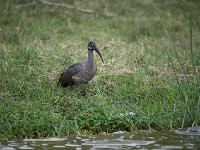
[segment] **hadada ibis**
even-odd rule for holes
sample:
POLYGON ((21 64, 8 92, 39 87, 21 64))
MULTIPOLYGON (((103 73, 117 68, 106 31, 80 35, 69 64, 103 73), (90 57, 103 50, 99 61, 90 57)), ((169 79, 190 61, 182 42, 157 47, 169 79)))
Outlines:
POLYGON ((64 87, 68 86, 73 85, 77 86, 77 95, 79 99, 80 97, 80 84, 82 83, 86 84, 84 86, 84 91, 86 95, 86 92, 85 87, 88 82, 88 81, 92 80, 96 73, 97 68, 94 62, 94 56, 93 51, 96 51, 99 56, 101 59, 102 63, 104 63, 104 61, 101 54, 98 49, 95 42, 94 41, 90 41, 88 44, 88 56, 86 60, 81 62, 78 62, 70 66, 65 70, 63 71, 59 80, 59 82, 62 87, 64 87))

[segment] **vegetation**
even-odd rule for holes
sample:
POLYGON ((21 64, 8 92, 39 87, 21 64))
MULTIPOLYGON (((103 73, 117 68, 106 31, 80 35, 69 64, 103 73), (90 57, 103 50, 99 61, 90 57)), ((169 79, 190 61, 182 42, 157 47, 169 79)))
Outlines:
MULTIPOLYGON (((66 1, 66 4, 80 6, 85 9, 91 9, 95 12, 89 13, 63 7, 44 4, 39 2, 34 5, 24 5, 28 1, 20 1, 14 2, 10 0, 2 3, 0 10, 0 84, 0 140, 47 137, 48 136, 63 136, 71 134, 97 134, 101 132, 112 132, 120 130, 132 131, 145 129, 150 130, 164 130, 195 125, 200 125, 200 44, 199 38, 200 32, 200 2, 196 0, 186 2, 182 1, 161 1, 149 0, 137 1, 127 0, 123 1, 101 0, 92 1, 88 0, 76 0, 66 1), (96 60, 98 68, 97 76, 89 83, 89 98, 82 97, 78 101, 75 87, 61 88, 57 84, 61 71, 72 63, 85 59, 87 52, 87 43, 91 40, 95 40, 105 60, 104 66, 97 56, 96 60)), ((61 0, 55 3, 65 3, 61 0)))

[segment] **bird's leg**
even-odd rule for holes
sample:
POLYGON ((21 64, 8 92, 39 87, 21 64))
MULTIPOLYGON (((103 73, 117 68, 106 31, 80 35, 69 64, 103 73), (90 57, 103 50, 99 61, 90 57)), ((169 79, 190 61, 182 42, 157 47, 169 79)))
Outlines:
POLYGON ((83 90, 84 94, 83 92, 84 96, 86 96, 87 99, 88 96, 86 86, 87 86, 87 82, 85 82, 84 85, 84 92, 83 90))
POLYGON ((74 81, 74 82, 76 86, 77 90, 77 96, 79 100, 81 95, 80 92, 80 82, 77 80, 74 81))
POLYGON ((84 83, 84 89, 83 94, 86 95, 86 83, 84 83))
POLYGON ((75 76, 74 75, 73 80, 75 85, 77 89, 77 96, 79 100, 80 98, 80 85, 81 81, 80 78, 79 78, 75 76))
POLYGON ((86 86, 88 82, 87 80, 83 79, 82 78, 83 88, 83 93, 82 93, 84 97, 85 95, 87 99, 88 96, 87 93, 86 86))
POLYGON ((76 84, 77 90, 77 96, 79 100, 80 98, 80 94, 81 96, 80 91, 80 84, 78 84, 80 83, 76 84))

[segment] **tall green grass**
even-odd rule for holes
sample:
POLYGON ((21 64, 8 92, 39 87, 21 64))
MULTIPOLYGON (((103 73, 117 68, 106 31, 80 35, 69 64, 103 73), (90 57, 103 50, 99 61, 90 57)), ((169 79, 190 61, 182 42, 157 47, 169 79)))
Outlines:
POLYGON ((172 36, 172 40, 173 46, 171 50, 175 52, 175 56, 179 64, 175 64, 173 60, 173 56, 171 56, 166 47, 162 44, 164 46, 168 56, 170 64, 173 70, 176 81, 184 104, 183 114, 184 114, 182 121, 182 127, 188 126, 188 123, 192 125, 197 125, 199 124, 199 120, 200 98, 199 77, 200 77, 197 73, 199 65, 199 64, 194 62, 198 62, 198 55, 195 54, 193 50, 193 29, 192 31, 193 25, 191 9, 187 3, 185 3, 187 7, 189 16, 188 18, 189 22, 188 28, 189 30, 188 38, 189 44, 189 48, 185 51, 189 54, 189 58, 185 58, 186 61, 189 61, 189 64, 185 65, 186 62, 181 60, 181 59, 177 51, 177 47, 176 47, 174 38, 172 36), (177 70, 177 65, 180 66, 180 70, 177 70))

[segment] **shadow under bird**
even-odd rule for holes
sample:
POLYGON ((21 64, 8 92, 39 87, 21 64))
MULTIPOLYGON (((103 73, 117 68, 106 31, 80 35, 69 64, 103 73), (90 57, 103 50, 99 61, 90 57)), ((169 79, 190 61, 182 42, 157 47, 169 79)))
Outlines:
POLYGON ((78 86, 77 87, 77 95, 79 99, 80 97, 80 85, 81 83, 85 84, 84 87, 84 92, 86 95, 86 92, 85 87, 88 82, 88 81, 92 80, 96 73, 97 67, 94 62, 94 53, 93 53, 95 50, 101 59, 103 64, 104 62, 104 61, 101 54, 98 49, 95 42, 94 41, 90 41, 88 44, 88 56, 86 60, 81 62, 78 62, 70 66, 65 70, 63 71, 59 80, 59 82, 62 87, 66 87, 72 85, 78 86))

